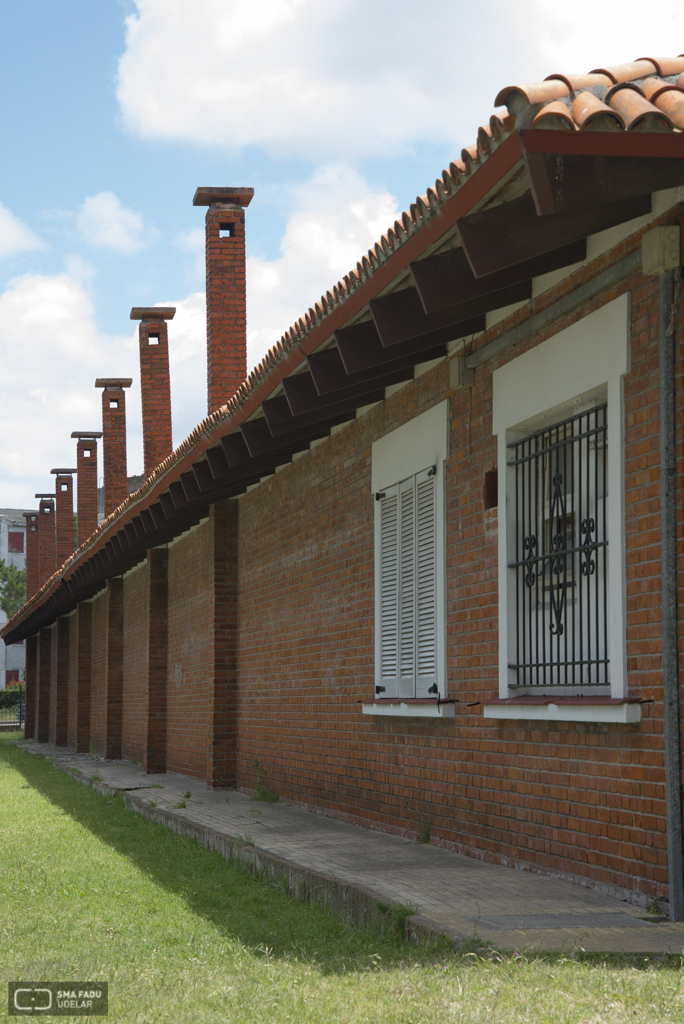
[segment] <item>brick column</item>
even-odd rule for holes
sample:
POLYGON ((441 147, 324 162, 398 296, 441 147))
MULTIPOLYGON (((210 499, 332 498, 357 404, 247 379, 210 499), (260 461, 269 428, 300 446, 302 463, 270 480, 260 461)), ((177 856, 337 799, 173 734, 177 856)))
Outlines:
POLYGON ((123 578, 107 580, 107 640, 105 678, 106 682, 105 701, 105 744, 104 757, 108 759, 121 759, 122 729, 123 672, 123 578))
POLYGON ((97 527, 98 511, 97 492, 98 486, 97 463, 97 438, 102 437, 102 432, 94 432, 74 431, 70 436, 77 439, 77 467, 78 479, 77 502, 77 521, 78 543, 79 547, 92 534, 97 527))
POLYGON ((75 666, 70 685, 75 687, 75 694, 72 702, 73 712, 68 725, 68 743, 77 753, 88 752, 90 747, 91 658, 91 630, 92 606, 90 601, 78 604, 76 614, 72 619, 70 643, 75 647, 75 666))
POLYGON ((77 473, 77 469, 54 468, 50 472, 56 476, 55 486, 56 500, 56 566, 60 568, 74 551, 73 492, 73 474, 77 473))
POLYGON ((40 521, 38 534, 39 540, 39 557, 38 590, 42 587, 46 580, 52 576, 56 568, 56 546, 54 494, 35 494, 36 498, 40 499, 39 508, 39 515, 40 521))
POLYGON ((172 453, 172 428, 167 320, 173 319, 176 311, 174 307, 134 307, 130 313, 131 320, 140 320, 139 339, 144 457, 144 473, 148 478, 157 466, 172 453))
POLYGON ((208 412, 211 413, 226 403, 246 377, 246 289, 244 209, 249 205, 254 193, 253 188, 209 188, 201 187, 196 190, 192 205, 209 207, 206 216, 206 284, 208 412))
POLYGON ((50 682, 52 637, 52 627, 47 627, 40 630, 38 636, 37 687, 36 714, 34 736, 40 742, 45 743, 49 741, 50 682))
POLYGON ((56 623, 53 627, 51 655, 50 688, 49 744, 56 746, 65 746, 67 742, 68 710, 69 643, 70 639, 70 618, 62 616, 58 618, 56 623))
POLYGON ((26 523, 26 600, 30 599, 39 589, 39 561, 40 557, 39 538, 40 512, 23 513, 26 523))
POLYGON ((37 665, 38 635, 34 634, 26 639, 25 695, 25 709, 24 730, 26 739, 33 738, 35 733, 36 713, 37 681, 37 665))
POLYGON ((149 775, 166 772, 167 661, 168 621, 168 552, 166 548, 148 549, 147 561, 149 580, 148 672, 145 714, 145 730, 144 769, 149 775))
POLYGON ((126 437, 125 393, 123 389, 131 386, 132 378, 98 378, 94 386, 104 388, 102 395, 103 453, 104 485, 104 511, 105 517, 112 513, 128 496, 126 437))
POLYGON ((213 606, 213 679, 210 695, 210 725, 207 754, 207 785, 211 788, 234 786, 236 782, 237 708, 237 547, 238 505, 236 501, 227 500, 212 505, 210 513, 214 555, 213 606))

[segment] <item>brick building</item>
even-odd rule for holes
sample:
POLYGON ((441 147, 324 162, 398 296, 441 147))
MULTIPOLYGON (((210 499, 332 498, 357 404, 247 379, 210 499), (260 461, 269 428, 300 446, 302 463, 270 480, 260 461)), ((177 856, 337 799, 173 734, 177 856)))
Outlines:
MULTIPOLYGON (((7 565, 11 565, 23 571, 26 567, 26 552, 25 537, 27 521, 23 510, 9 509, 0 509, 0 559, 7 565)), ((8 683, 20 680, 25 669, 25 644, 23 640, 17 640, 14 644, 0 647, 0 690, 5 688, 8 683)), ((0 629, 7 623, 7 615, 0 607, 0 629)))
MULTIPOLYGON (((244 231, 249 189, 199 189, 194 202, 207 210, 208 415, 184 443, 147 475, 2 631, 5 641, 27 640, 27 736, 142 762, 148 772, 175 770, 218 786, 254 787, 252 761, 257 756, 282 798, 346 819, 411 836, 429 829, 432 840, 475 856, 604 887, 635 901, 669 898, 672 917, 683 918, 678 611, 683 599, 681 563, 684 510, 684 301, 680 286, 680 231, 684 209, 684 58, 650 59, 501 91, 495 114, 477 138, 360 262, 293 326, 245 381, 244 231)), ((150 443, 165 437, 150 402, 150 443)))

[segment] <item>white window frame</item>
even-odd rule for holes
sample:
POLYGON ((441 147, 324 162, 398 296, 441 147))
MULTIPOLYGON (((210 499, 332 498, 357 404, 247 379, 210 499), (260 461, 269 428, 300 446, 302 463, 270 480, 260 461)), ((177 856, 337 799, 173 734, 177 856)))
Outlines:
POLYGON ((380 548, 382 540, 381 523, 383 500, 379 495, 412 486, 406 481, 430 479, 434 482, 435 535, 435 677, 429 681, 437 686, 437 693, 412 695, 382 691, 377 695, 381 702, 362 704, 364 714, 442 718, 454 716, 454 705, 437 703, 447 697, 445 628, 446 620, 445 564, 445 490, 444 486, 445 464, 448 454, 449 424, 449 401, 444 401, 376 441, 372 447, 371 496, 374 506, 375 604, 375 661, 374 688, 383 685, 381 678, 381 565, 380 548), (395 699, 395 703, 382 703, 387 698, 395 699), (402 697, 410 703, 396 702, 402 697), (415 703, 424 699, 426 703, 415 703))
MULTIPOLYGON (((514 571, 508 568, 514 557, 514 501, 511 489, 515 471, 508 466, 510 441, 543 426, 549 426, 600 400, 607 400, 608 474, 608 637, 610 664, 610 700, 624 700, 627 696, 626 643, 626 591, 624 477, 624 413, 623 380, 630 367, 630 295, 626 293, 494 371, 493 378, 493 432, 498 438, 499 494, 499 700, 506 700, 519 694, 510 688, 511 672, 508 666, 515 657, 515 596, 514 571)), ((530 706, 484 704, 485 717, 509 719, 535 719, 616 722, 639 721, 641 712, 638 704, 568 706, 554 703, 530 706)), ((541 688, 538 696, 570 697, 559 687, 541 688)), ((593 691, 580 688, 583 696, 597 696, 593 691)))

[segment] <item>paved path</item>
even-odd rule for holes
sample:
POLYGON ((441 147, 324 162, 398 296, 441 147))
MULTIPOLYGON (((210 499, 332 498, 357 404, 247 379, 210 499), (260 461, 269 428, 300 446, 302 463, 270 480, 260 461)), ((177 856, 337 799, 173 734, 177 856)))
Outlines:
POLYGON ((181 819, 234 838, 254 843, 255 848, 280 857, 296 865, 371 891, 388 903, 411 903, 423 920, 455 938, 476 935, 502 949, 568 950, 580 947, 588 951, 619 952, 681 953, 684 947, 684 923, 657 922, 643 909, 572 882, 493 865, 446 850, 344 822, 283 803, 269 804, 254 801, 238 791, 208 791, 202 781, 174 773, 146 777, 141 767, 125 761, 109 761, 30 741, 22 744, 29 751, 48 757, 55 765, 87 779, 97 776, 107 785, 116 789, 140 791, 139 796, 181 819), (176 807, 190 791, 185 807, 176 807))

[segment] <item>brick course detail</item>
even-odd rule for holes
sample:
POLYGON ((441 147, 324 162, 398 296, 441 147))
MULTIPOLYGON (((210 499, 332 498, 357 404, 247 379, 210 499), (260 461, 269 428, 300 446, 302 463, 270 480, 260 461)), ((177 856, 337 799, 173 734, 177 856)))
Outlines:
POLYGON ((172 453, 172 431, 168 340, 167 324, 163 318, 154 319, 150 313, 150 319, 144 318, 139 325, 139 343, 144 457, 144 473, 147 478, 160 463, 172 453))

